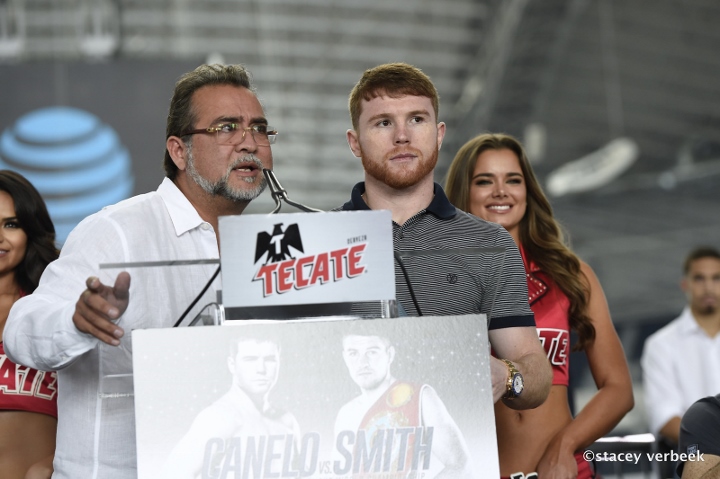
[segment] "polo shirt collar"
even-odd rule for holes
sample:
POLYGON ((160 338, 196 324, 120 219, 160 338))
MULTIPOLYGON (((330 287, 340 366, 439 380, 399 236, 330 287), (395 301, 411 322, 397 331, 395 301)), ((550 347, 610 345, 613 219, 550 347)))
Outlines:
MULTIPOLYGON (((434 196, 431 202, 425 210, 441 219, 449 219, 453 217, 457 214, 456 208, 449 201, 442 188, 438 183, 434 183, 434 196)), ((351 194, 351 199, 343 205, 343 210, 371 210, 362 197, 365 192, 365 182, 359 182, 354 187, 351 194)))
POLYGON ((157 192, 164 202, 172 222, 174 226, 176 235, 179 236, 193 229, 198 227, 205 222, 200 216, 188 199, 179 189, 172 180, 166 177, 158 188, 157 192))
POLYGON ((679 318, 680 332, 686 334, 701 334, 707 338, 707 333, 703 330, 695 319, 691 311, 689 306, 685 306, 679 318))
POLYGON ((370 210, 369 206, 367 205, 362 197, 365 191, 365 182, 358 182, 353 188, 351 194, 351 199, 343 205, 342 209, 347 211, 366 210, 370 210))

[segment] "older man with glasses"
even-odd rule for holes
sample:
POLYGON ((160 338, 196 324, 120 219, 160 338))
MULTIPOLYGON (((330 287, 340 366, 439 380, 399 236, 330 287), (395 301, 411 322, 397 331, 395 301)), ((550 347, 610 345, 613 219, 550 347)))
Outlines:
MULTIPOLYGON (((200 306, 216 300, 215 265, 197 264, 199 259, 218 259, 219 253, 217 230, 219 215, 238 215, 266 188, 262 168, 272 169, 271 147, 278 133, 269 125, 245 69, 240 66, 203 65, 178 80, 168 112, 164 166, 167 176, 155 192, 137 196, 107 208, 83 220, 69 236, 59 259, 47 268, 35 293, 18 301, 9 316, 3 339, 8 356, 15 362, 41 370, 58 370, 58 429, 54 479, 97 478, 131 479, 137 476, 132 375, 132 348, 128 332, 134 329, 172 326, 203 290, 200 306), (133 262, 132 283, 130 273, 108 266, 133 262), (153 263, 179 260, 185 266, 153 267, 153 263), (204 291, 206 283, 215 286, 204 291)), ((189 319, 199 312, 200 305, 190 309, 189 319)))

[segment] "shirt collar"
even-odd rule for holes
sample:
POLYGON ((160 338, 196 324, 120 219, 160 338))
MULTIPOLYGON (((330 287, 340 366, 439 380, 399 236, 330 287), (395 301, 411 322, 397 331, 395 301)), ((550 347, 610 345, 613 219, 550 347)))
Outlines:
POLYGON ((694 333, 701 334, 706 337, 708 337, 707 333, 701 327, 695 319, 689 306, 685 306, 679 318, 679 323, 680 329, 682 333, 694 333))
POLYGON ((204 223, 204 221, 184 194, 179 189, 172 180, 166 177, 158 188, 157 192, 160 196, 165 204, 175 229, 176 235, 178 236, 199 226, 204 223))
POLYGON ((530 258, 528 258, 526 253, 522 245, 519 245, 519 249, 521 254, 526 271, 530 273, 535 273, 541 271, 540 267, 530 258))
MULTIPOLYGON (((454 217, 457 213, 456 209, 447 198, 442 188, 438 183, 434 183, 434 196, 431 202, 425 210, 441 219, 449 219, 454 217)), ((357 210, 371 210, 362 197, 365 192, 365 182, 359 182, 354 187, 351 194, 351 199, 343 205, 342 209, 346 211, 357 210)))

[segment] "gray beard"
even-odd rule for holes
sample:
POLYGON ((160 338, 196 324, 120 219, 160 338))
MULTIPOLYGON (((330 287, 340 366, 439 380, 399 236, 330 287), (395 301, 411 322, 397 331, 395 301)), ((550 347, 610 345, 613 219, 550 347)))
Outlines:
MULTIPOLYGON (((207 193, 213 196, 219 196, 235 202, 249 202, 255 199, 263 192, 266 187, 266 183, 264 175, 260 176, 255 188, 249 190, 238 188, 233 188, 229 186, 228 182, 233 169, 239 165, 246 162, 253 162, 261 171, 263 168, 262 161, 252 154, 248 154, 235 160, 223 177, 214 182, 210 181, 199 174, 194 165, 194 159, 191 146, 189 145, 186 171, 190 178, 207 193)), ((244 181, 251 184, 256 183, 256 178, 243 178, 244 181)))

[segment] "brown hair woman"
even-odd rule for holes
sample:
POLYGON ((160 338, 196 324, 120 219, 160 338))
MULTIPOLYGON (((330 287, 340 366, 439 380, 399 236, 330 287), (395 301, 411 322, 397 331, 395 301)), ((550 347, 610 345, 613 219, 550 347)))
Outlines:
POLYGON ((45 205, 39 193, 23 176, 9 170, 0 170, 0 447, 0 475, 5 479, 48 479, 52 473, 52 459, 54 454, 57 419, 57 385, 55 373, 39 371, 11 362, 5 354, 2 336, 8 314, 13 304, 17 299, 34 291, 41 275, 47 264, 57 258, 58 254, 55 244, 55 230, 45 205))
POLYGON ((501 402, 495 403, 495 413, 501 475, 506 478, 515 473, 537 472, 541 479, 592 478, 594 473, 582 456, 582 450, 613 429, 634 404, 631 379, 623 350, 613 324, 602 288, 594 272, 566 246, 560 227, 554 218, 551 207, 536 178, 520 142, 506 134, 482 134, 469 141, 458 151, 449 170, 445 190, 450 201, 458 208, 505 227, 518 245, 526 268, 530 306, 534 313, 539 336, 553 367, 553 384, 547 400, 536 409, 519 411, 508 408, 501 402), (585 351, 598 391, 574 419, 568 404, 570 330, 576 331, 579 339, 576 348, 585 351))

